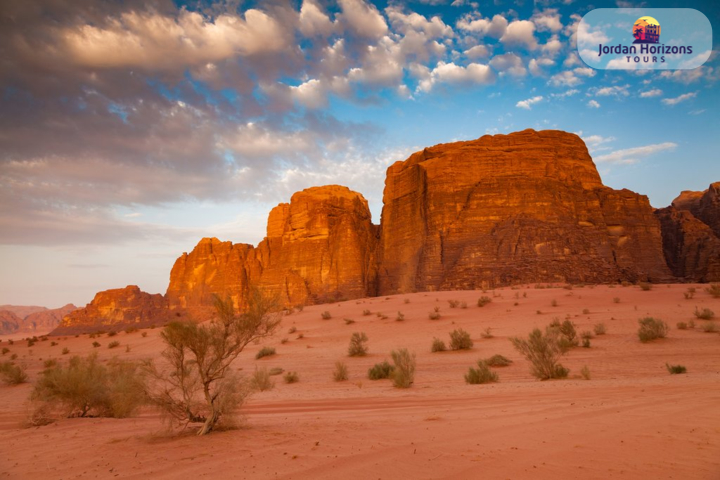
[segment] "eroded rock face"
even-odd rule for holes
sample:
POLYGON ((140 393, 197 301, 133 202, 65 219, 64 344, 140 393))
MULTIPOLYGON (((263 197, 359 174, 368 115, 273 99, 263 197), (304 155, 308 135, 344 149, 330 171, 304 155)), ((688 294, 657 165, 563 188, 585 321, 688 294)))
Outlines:
POLYGON ((698 219, 688 210, 680 210, 671 206, 663 209, 656 210, 655 214, 661 222, 663 241, 663 249, 668 266, 674 275, 687 281, 698 282, 715 282, 720 281, 720 239, 708 225, 698 219))
POLYGON ((341 186, 326 186, 307 189, 293 195, 289 204, 280 204, 269 213, 267 236, 257 247, 220 241, 214 238, 203 239, 190 254, 183 254, 176 262, 172 270, 167 296, 171 308, 187 309, 195 316, 207 317, 214 293, 224 298, 229 295, 238 307, 242 306, 250 286, 256 286, 271 294, 277 294, 281 304, 290 305, 319 302, 327 298, 355 298, 375 294, 375 250, 377 243, 377 227, 373 225, 366 200, 359 194, 341 186))
POLYGON ((0 334, 26 333, 33 334, 44 334, 57 327, 63 317, 78 308, 71 304, 55 309, 49 309, 45 307, 5 306, 9 309, 2 311, 0 309, 0 334))
POLYGON ((700 220, 710 227, 717 236, 720 237, 720 182, 715 182, 710 185, 708 189, 702 192, 684 191, 672 202, 672 206, 678 209, 691 212, 693 216, 700 220))
POLYGON ((663 258, 659 225, 646 197, 626 190, 617 191, 604 187, 582 140, 576 135, 563 132, 527 130, 509 135, 484 136, 477 140, 435 146, 413 154, 407 161, 394 163, 388 170, 383 202, 379 279, 379 294, 428 290, 484 288, 522 282, 613 282, 623 280, 666 281, 671 277, 663 258))
POLYGON ((52 331, 51 335, 60 335, 84 333, 100 330, 119 330, 131 327, 148 327, 152 325, 163 325, 171 318, 167 302, 164 296, 159 294, 150 294, 142 291, 136 286, 128 286, 124 288, 107 290, 97 293, 91 303, 85 307, 74 311, 66 315, 56 329, 52 331))
POLYGON ((18 332, 22 319, 13 312, 9 310, 0 310, 0 335, 4 335, 11 334, 18 332))

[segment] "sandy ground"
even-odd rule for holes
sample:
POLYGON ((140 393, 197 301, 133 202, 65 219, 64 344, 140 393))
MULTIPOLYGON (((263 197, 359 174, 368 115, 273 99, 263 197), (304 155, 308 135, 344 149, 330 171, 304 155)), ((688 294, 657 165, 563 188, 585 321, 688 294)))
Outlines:
MULTIPOLYGON (((130 419, 65 419, 45 427, 21 428, 29 410, 30 384, 0 388, 0 479, 168 478, 481 479, 720 479, 720 334, 701 330, 706 321, 697 320, 694 330, 677 330, 676 322, 694 320, 694 307, 709 307, 720 315, 720 299, 711 298, 700 285, 694 299, 683 298, 687 285, 660 286, 644 292, 637 287, 532 288, 410 294, 307 307, 284 318, 278 334, 258 345, 252 345, 238 358, 237 367, 251 373, 256 365, 298 371, 301 382, 286 385, 278 376, 273 390, 256 394, 243 409, 244 427, 203 437, 167 435, 157 413, 149 409, 130 419), (570 315, 579 333, 602 321, 608 334, 593 338, 591 348, 574 348, 561 362, 572 370, 568 380, 539 382, 529 374, 529 364, 516 353, 508 339, 570 315), (368 381, 366 370, 401 346, 417 353, 416 383, 408 390, 394 389, 389 380, 368 381), (497 353, 510 357, 515 364, 497 370, 501 382, 488 385, 466 385, 462 376, 478 359, 497 353), (637 339, 637 319, 648 315, 662 318, 672 327, 667 339, 644 344, 637 339), (448 333, 458 327, 471 332, 475 345, 470 351, 430 353, 433 336, 449 342, 448 333), (349 359, 346 354, 350 334, 361 330, 369 336, 369 356, 349 359), (350 381, 334 383, 331 376, 336 360, 348 363, 350 381), (256 361, 253 356, 264 344, 276 347, 277 355, 256 361), (686 365, 687 375, 669 375, 664 363, 686 365), (451 299, 468 302, 466 309, 448 307, 451 299), (432 322, 427 314, 438 306, 443 317, 432 322), (485 294, 494 300, 480 309, 476 300, 485 294), (578 373, 584 365, 590 369, 591 380, 583 380, 578 373), (481 333, 490 326, 493 338, 482 338, 481 333), (405 315, 405 322, 394 321, 399 310, 405 315), (332 314, 330 321, 319 318, 324 310, 332 314), (371 310, 374 315, 362 316, 363 309, 371 310), (342 318, 356 320, 347 326, 342 318)), ((98 351, 102 358, 156 358, 162 346, 156 329, 99 339, 103 346, 94 350, 87 336, 59 338, 57 347, 41 341, 29 349, 23 341, 9 347, 27 367, 32 381, 41 370, 42 359, 59 358, 65 346, 75 355, 98 351), (122 346, 109 351, 105 344, 118 339, 122 346)))

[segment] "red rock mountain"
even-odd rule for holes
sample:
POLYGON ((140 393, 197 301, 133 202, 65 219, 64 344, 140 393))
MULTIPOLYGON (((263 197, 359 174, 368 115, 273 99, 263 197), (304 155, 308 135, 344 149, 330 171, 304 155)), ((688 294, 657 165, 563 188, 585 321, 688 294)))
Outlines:
POLYGON ((276 206, 269 214, 266 238, 257 245, 237 244, 204 237, 190 253, 184 253, 173 265, 166 295, 150 295, 132 287, 99 293, 90 305, 65 317, 58 331, 63 332, 101 328, 156 324, 187 314, 198 320, 211 315, 213 295, 229 296, 242 308, 250 285, 259 287, 288 305, 406 292, 496 287, 518 283, 567 282, 671 281, 674 275, 691 279, 715 279, 718 264, 713 229, 720 228, 718 183, 705 192, 683 192, 672 212, 655 214, 646 196, 605 187, 581 138, 567 132, 527 130, 507 135, 484 136, 476 140, 433 146, 388 167, 380 226, 373 225, 366 200, 360 194, 336 185, 306 189, 293 195, 289 203, 276 206))
POLYGON ((0 306, 0 334, 26 333, 35 334, 45 334, 57 327, 63 317, 78 308, 71 304, 55 309, 49 309, 45 307, 26 306, 16 306, 8 305, 0 306))

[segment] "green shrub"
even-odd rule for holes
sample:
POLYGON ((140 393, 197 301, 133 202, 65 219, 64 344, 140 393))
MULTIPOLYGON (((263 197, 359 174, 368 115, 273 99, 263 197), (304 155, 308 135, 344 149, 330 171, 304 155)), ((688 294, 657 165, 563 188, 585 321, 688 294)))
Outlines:
POLYGON ((113 341, 108 344, 108 348, 110 349, 118 347, 120 344, 120 342, 118 341, 113 341))
POLYGON ((2 362, 0 365, 0 376, 5 384, 10 385, 18 385, 27 382, 28 376, 23 368, 11 362, 2 362))
POLYGON ((666 337, 668 328, 667 324, 662 320, 651 317, 646 317, 639 320, 638 321, 640 325, 638 332, 638 336, 641 342, 645 343, 657 339, 666 337))
POLYGON ((258 359, 269 356, 275 355, 277 353, 276 352, 275 348, 266 346, 257 352, 255 358, 258 359))
POLYGON ((479 298, 477 303, 478 307, 483 307, 488 304, 492 302, 492 299, 486 296, 483 296, 479 298))
POLYGON ((445 342, 437 338, 434 338, 432 343, 431 352, 439 352, 446 351, 446 347, 445 342))
POLYGON ((352 334, 348 350, 348 355, 352 357, 355 356, 363 356, 367 354, 368 349, 366 344, 368 340, 367 335, 363 332, 356 332, 352 334))
POLYGON ((704 308, 700 311, 696 306, 694 313, 694 314, 696 318, 706 320, 710 320, 714 318, 714 312, 708 308, 704 308))
POLYGON ((284 381, 289 384, 291 383, 295 383, 299 381, 299 376, 297 372, 293 371, 288 371, 283 377, 284 381))
POLYGON ((464 376, 466 384, 478 384, 493 383, 498 381, 499 377, 497 373, 492 371, 487 364, 482 361, 478 361, 478 368, 470 367, 467 374, 464 376))
POLYGON ((348 380, 348 370, 347 366, 344 362, 340 361, 336 361, 335 366, 333 373, 333 377, 334 381, 338 382, 348 380))
POLYGON ((473 345, 473 341, 472 341, 469 333, 462 329, 455 329, 450 334, 450 346, 451 350, 458 350, 471 349, 473 345))
POLYGON ((708 333, 713 333, 717 332, 717 325, 713 322, 709 322, 703 325, 702 324, 702 328, 703 332, 708 333))
POLYGON ((606 327, 604 323, 599 323, 594 325, 594 331, 595 335, 605 335, 606 333, 606 327))
POLYGON ((720 298, 720 283, 715 283, 717 284, 711 284, 708 288, 707 286, 706 290, 712 297, 716 298, 720 298))
POLYGON ((393 378, 393 385, 397 388, 409 388, 414 381, 414 376, 416 364, 416 357, 414 353, 411 354, 407 349, 402 349, 390 352, 394 363, 393 378))
POLYGON ((41 373, 30 398, 51 404, 58 404, 65 407, 67 416, 84 417, 89 415, 122 418, 132 415, 145 401, 145 378, 136 363, 111 359, 107 366, 99 364, 96 353, 85 357, 73 356, 65 367, 59 364, 46 369, 41 373))
POLYGON ((511 360, 499 354, 496 354, 482 361, 487 365, 491 367, 503 367, 508 366, 513 363, 511 360))
POLYGON ((529 334, 527 339, 515 337, 510 339, 515 349, 525 357, 532 365, 531 372, 535 377, 542 380, 568 377, 569 370, 563 367, 557 360, 567 351, 560 346, 561 335, 558 330, 550 328, 546 330, 545 335, 541 330, 536 328, 529 334))
POLYGON ((252 389, 260 392, 264 391, 268 391, 273 389, 275 385, 271 378, 270 379, 270 374, 267 369, 263 367, 264 368, 256 368, 250 379, 250 385, 252 389))
POLYGON ((389 362, 385 361, 376 364, 368 370, 368 378, 372 380, 387 379, 393 374, 394 368, 389 362))
POLYGON ((685 330, 689 327, 688 326, 686 322, 677 322, 677 324, 676 325, 679 330, 685 330))
POLYGON ((332 318, 332 317, 329 311, 325 311, 321 313, 321 316, 323 320, 328 320, 332 318))
POLYGON ((670 365, 666 363, 666 367, 670 374, 681 374, 686 373, 686 367, 682 365, 670 365))

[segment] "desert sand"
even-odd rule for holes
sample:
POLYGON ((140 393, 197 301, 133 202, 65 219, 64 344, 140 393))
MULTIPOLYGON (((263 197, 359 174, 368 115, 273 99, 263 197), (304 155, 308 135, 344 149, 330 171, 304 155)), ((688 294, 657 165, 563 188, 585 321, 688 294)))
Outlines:
MULTIPOLYGON (((546 479, 569 478, 600 479, 720 479, 720 335, 700 329, 707 321, 694 319, 694 307, 707 307, 720 314, 720 299, 713 299, 700 284, 693 300, 682 295, 690 285, 656 285, 649 292, 632 285, 537 289, 531 285, 493 290, 415 293, 312 306, 285 316, 277 335, 247 349, 237 359, 237 368, 251 373, 257 365, 298 371, 300 382, 286 385, 278 375, 274 390, 256 393, 243 408, 240 428, 196 438, 191 432, 174 436, 165 430, 159 414, 149 407, 130 419, 63 419, 49 426, 24 428, 31 384, 0 387, 0 478, 21 479, 131 478, 434 479, 546 479), (608 333, 592 339, 591 348, 574 348, 560 362, 571 370, 569 379, 541 382, 531 376, 528 365, 507 340, 569 315, 579 333, 602 321, 608 333), (409 389, 395 389, 389 380, 368 381, 367 368, 389 357, 390 350, 404 347, 418 354, 415 384, 409 389), (466 385, 463 376, 478 359, 501 353, 515 362, 498 370, 499 384, 466 385), (475 344, 469 351, 430 353, 433 336, 449 342, 448 333, 457 327, 469 331, 475 344), (637 339, 637 320, 645 315, 664 319, 670 327, 668 338, 644 344, 637 339), (369 356, 347 358, 348 338, 358 330, 368 335, 369 356), (336 383, 330 377, 337 359, 348 364, 350 381, 336 383), (265 345, 276 347, 278 354, 255 361, 254 354, 265 345), (665 363, 686 365, 688 374, 669 375, 665 363), (693 330, 677 330, 676 322, 694 320, 693 330), (467 309, 449 307, 448 300, 467 301, 467 309), (427 315, 438 305, 442 318, 432 321, 427 315), (493 302, 478 308, 477 299, 486 294, 493 302), (579 374, 583 366, 590 368, 591 380, 584 380, 579 374), (321 320, 322 311, 330 311, 332 319, 321 320), (493 339, 480 335, 490 326, 493 339), (400 310, 406 318, 401 322, 394 320, 400 310), (356 322, 347 326, 344 317, 356 322)), ((107 337, 99 338, 102 348, 94 349, 87 335, 54 338, 59 344, 17 342, 9 348, 26 367, 32 382, 42 369, 42 359, 62 358, 61 349, 68 348, 71 355, 97 351, 101 358, 157 358, 162 347, 158 328, 116 335, 122 346, 109 351, 107 337)))

